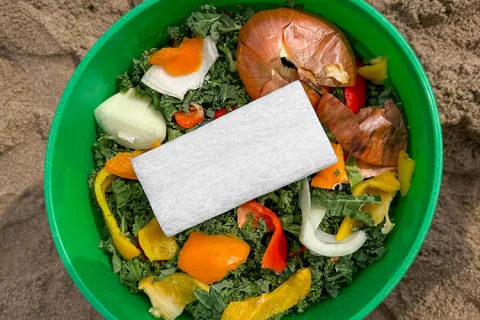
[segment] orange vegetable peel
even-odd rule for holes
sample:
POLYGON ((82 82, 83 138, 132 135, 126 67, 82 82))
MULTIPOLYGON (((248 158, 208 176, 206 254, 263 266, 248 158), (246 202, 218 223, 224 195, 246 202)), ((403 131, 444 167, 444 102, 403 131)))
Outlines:
POLYGON ((317 173, 315 177, 312 180, 311 186, 324 189, 334 189, 338 185, 342 183, 347 183, 348 179, 345 167, 344 156, 342 145, 331 142, 332 147, 335 152, 338 159, 337 163, 317 173))
POLYGON ((241 264, 245 263, 250 252, 250 247, 246 242, 235 236, 231 235, 209 235, 198 232, 192 232, 180 252, 178 262, 178 267, 185 272, 194 278, 206 284, 211 284, 223 279, 227 273, 238 268, 241 264))
POLYGON ((174 113, 175 120, 180 127, 187 129, 189 129, 201 123, 204 119, 204 111, 202 106, 194 103, 190 103, 189 112, 181 111, 174 113))
POLYGON ((138 180, 138 179, 131 163, 131 159, 145 152, 140 150, 136 150, 132 152, 121 152, 112 158, 108 160, 105 164, 105 169, 109 172, 120 177, 133 180, 138 180))
POLYGON ((201 68, 202 61, 203 39, 199 38, 184 38, 179 47, 175 48, 163 48, 153 54, 149 59, 149 64, 161 66, 168 74, 174 76, 180 76, 192 73, 197 71, 201 68))

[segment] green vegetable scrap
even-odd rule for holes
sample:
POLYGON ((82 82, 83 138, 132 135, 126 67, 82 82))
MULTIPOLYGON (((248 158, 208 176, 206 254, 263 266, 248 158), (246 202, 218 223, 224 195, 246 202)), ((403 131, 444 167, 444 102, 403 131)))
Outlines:
POLYGON ((356 158, 350 155, 347 160, 345 164, 345 167, 351 188, 354 188, 355 186, 363 181, 363 178, 361 174, 360 170, 356 164, 356 158))
POLYGON ((322 206, 327 209, 326 217, 344 217, 346 216, 359 222, 363 222, 371 226, 373 222, 369 213, 361 209, 364 204, 380 204, 381 200, 380 196, 367 194, 368 195, 356 196, 344 192, 332 191, 318 188, 314 188, 312 192, 312 201, 317 204, 322 206))

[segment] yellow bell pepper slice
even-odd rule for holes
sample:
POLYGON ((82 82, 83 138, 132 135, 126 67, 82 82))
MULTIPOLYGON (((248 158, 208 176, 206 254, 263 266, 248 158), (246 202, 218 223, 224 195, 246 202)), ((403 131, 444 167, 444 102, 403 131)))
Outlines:
POLYGON ((359 222, 346 216, 343 220, 336 235, 336 240, 340 241, 346 238, 350 235, 351 235, 353 231, 351 230, 355 227, 359 228, 363 225, 359 222))
POLYGON ((387 70, 387 57, 378 57, 370 61, 372 65, 368 65, 358 68, 357 72, 359 74, 373 83, 378 85, 383 84, 386 79, 388 79, 387 70))
POLYGON ((181 314, 186 306, 197 299, 193 290, 198 289, 209 292, 210 288, 209 286, 183 273, 175 273, 165 277, 163 280, 156 281, 154 276, 149 276, 139 282, 139 289, 143 290, 148 296, 152 304, 152 307, 149 311, 155 318, 162 318, 166 320, 173 320, 181 314))
POLYGON ((400 185, 400 190, 402 197, 407 195, 410 188, 413 174, 415 167, 415 161, 411 159, 407 153, 402 150, 399 154, 398 163, 398 168, 397 168, 400 185))
POLYGON ((400 190, 400 183, 397 178, 394 172, 390 171, 387 171, 371 179, 366 180, 359 184, 355 186, 352 190, 352 194, 356 196, 367 194, 379 194, 379 192, 395 192, 400 190))
POLYGON ((275 315, 283 312, 294 306, 304 300, 310 290, 311 284, 311 273, 309 268, 303 268, 298 271, 286 281, 276 289, 270 293, 265 293, 257 297, 250 298, 242 301, 231 302, 223 312, 221 320, 267 320, 275 315))
POLYGON ((138 248, 133 244, 130 241, 121 231, 118 226, 115 218, 109 208, 105 195, 106 190, 116 177, 116 176, 110 173, 103 167, 98 173, 94 184, 94 188, 97 201, 103 213, 104 219, 115 246, 124 259, 129 260, 141 254, 138 248))
POLYGON ((313 178, 311 183, 313 187, 325 189, 333 189, 339 184, 348 182, 348 179, 345 166, 343 149, 341 145, 331 142, 332 147, 337 156, 338 162, 331 166, 318 172, 314 178, 313 178))
POLYGON ((389 210, 390 204, 394 197, 396 193, 397 192, 379 192, 382 202, 381 204, 371 204, 365 205, 364 204, 363 209, 370 213, 371 216, 374 222, 374 225, 377 225, 381 223, 387 215, 389 210))
POLYGON ((153 149, 154 149, 161 146, 161 141, 159 140, 157 140, 153 143, 152 148, 153 149))
POLYGON ((138 239, 139 243, 145 254, 150 261, 163 260, 170 260, 174 258, 179 248, 175 236, 167 237, 162 230, 156 218, 154 218, 138 232, 138 239))
POLYGON ((352 194, 356 196, 366 194, 379 194, 383 203, 379 204, 369 204, 364 206, 363 208, 370 213, 375 225, 377 225, 383 221, 388 212, 391 202, 395 196, 396 192, 400 190, 400 184, 394 172, 390 171, 387 171, 378 176, 368 180, 366 180, 356 186, 352 190, 352 194))
MULTIPOLYGON (((387 216, 387 222, 385 226, 385 233, 388 233, 393 228, 393 224, 390 221, 388 215, 390 204, 394 197, 396 192, 400 190, 400 183, 395 175, 395 173, 391 171, 387 171, 373 178, 366 180, 352 188, 352 195, 359 196, 365 194, 376 194, 380 195, 382 202, 381 204, 371 204, 365 205, 361 208, 370 213, 375 225, 379 225, 387 216)), ((349 236, 352 232, 353 227, 361 227, 360 223, 347 217, 345 217, 336 235, 336 240, 341 240, 349 236)))

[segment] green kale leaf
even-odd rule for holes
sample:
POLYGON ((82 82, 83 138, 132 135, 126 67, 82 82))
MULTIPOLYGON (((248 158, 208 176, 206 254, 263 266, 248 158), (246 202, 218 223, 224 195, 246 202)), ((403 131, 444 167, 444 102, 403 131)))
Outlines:
POLYGON ((345 104, 345 100, 344 89, 341 87, 333 87, 331 93, 333 95, 340 101, 344 104, 345 104))
POLYGON ((379 195, 370 195, 370 194, 359 196, 355 196, 344 192, 323 190, 325 189, 314 188, 312 192, 312 201, 317 204, 325 207, 327 211, 326 216, 330 217, 334 216, 341 217, 345 216, 370 225, 374 224, 369 213, 361 209, 364 204, 381 204, 381 199, 379 195))
POLYGON ((351 155, 350 155, 347 160, 345 164, 345 166, 350 185, 351 188, 354 188, 355 186, 363 181, 363 178, 361 174, 360 170, 356 164, 356 158, 351 155))

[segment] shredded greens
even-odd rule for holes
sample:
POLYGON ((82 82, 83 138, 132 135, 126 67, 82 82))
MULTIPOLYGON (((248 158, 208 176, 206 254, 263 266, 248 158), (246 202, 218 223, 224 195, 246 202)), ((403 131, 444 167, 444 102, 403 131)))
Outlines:
MULTIPOLYGON (((385 236, 380 232, 382 225, 363 228, 368 236, 367 242, 354 254, 337 259, 313 255, 308 251, 302 252, 298 237, 301 221, 301 213, 298 207, 298 196, 301 182, 297 182, 256 199, 278 214, 286 234, 289 245, 290 258, 284 271, 279 275, 268 269, 261 269, 260 262, 270 239, 266 232, 267 228, 261 219, 256 229, 253 228, 253 220, 251 216, 245 227, 241 229, 237 228, 236 212, 233 210, 194 227, 175 236, 181 248, 191 232, 198 231, 207 234, 233 234, 247 242, 251 249, 248 260, 237 269, 229 273, 221 282, 214 284, 210 293, 196 291, 196 295, 199 300, 188 305, 186 309, 196 319, 220 319, 222 312, 228 303, 260 295, 265 292, 271 292, 301 268, 309 267, 312 273, 312 287, 306 299, 285 313, 302 312, 306 308, 324 298, 337 296, 341 288, 351 282, 356 272, 380 258, 385 252, 383 245, 385 236)), ((125 221, 123 231, 129 235, 132 242, 137 244, 135 236, 139 229, 152 219, 153 215, 139 182, 118 178, 112 184, 111 190, 107 190, 109 205, 118 221, 125 221)), ((121 282, 132 292, 138 293, 138 282, 147 276, 153 275, 160 279, 167 275, 178 271, 176 259, 162 263, 150 262, 143 254, 128 261, 122 259, 116 250, 106 228, 105 235, 99 247, 112 256, 112 268, 114 273, 118 274, 121 282)), ((355 197, 344 192, 329 191, 313 188, 312 201, 324 205, 328 211, 321 225, 323 230, 332 234, 336 233, 344 215, 371 224, 370 216, 359 209, 365 203, 379 203, 378 196, 368 195, 355 197)), ((102 135, 97 142, 94 149, 99 158, 96 163, 97 169, 101 169, 106 159, 125 149, 102 135)))
MULTIPOLYGON (((232 210, 177 235, 177 242, 181 248, 191 232, 198 231, 207 234, 233 234, 247 242, 251 249, 248 260, 237 269, 231 272, 220 282, 213 285, 209 293, 199 290, 193 292, 198 300, 188 305, 185 309, 197 320, 211 320, 220 319, 223 311, 229 302, 241 300, 272 291, 301 268, 309 267, 312 273, 312 287, 306 299, 285 313, 302 312, 309 306, 324 298, 337 296, 341 288, 352 281, 356 273, 381 257, 386 251, 383 245, 386 236, 381 233, 382 224, 374 226, 369 214, 361 209, 364 204, 381 204, 380 196, 372 195, 354 196, 345 191, 329 191, 313 188, 312 201, 325 207, 328 211, 320 226, 324 231, 335 235, 345 215, 363 223, 368 239, 364 245, 353 254, 339 258, 330 258, 316 255, 304 250, 298 238, 302 218, 298 203, 298 195, 302 186, 299 181, 260 197, 256 200, 273 211, 279 216, 289 244, 289 258, 285 270, 280 274, 261 268, 261 261, 270 239, 264 221, 260 220, 257 228, 253 229, 253 217, 249 217, 245 227, 241 229, 237 228, 236 211, 232 210)), ((167 142, 196 129, 186 130, 176 125, 172 119, 175 112, 188 109, 190 102, 200 103, 205 110, 207 121, 213 119, 215 110, 242 106, 251 101, 236 71, 236 51, 239 29, 255 12, 250 8, 242 8, 235 14, 206 4, 199 12, 194 12, 183 25, 168 27, 168 33, 171 47, 179 45, 184 37, 198 36, 203 37, 209 36, 215 40, 220 56, 211 69, 202 88, 189 92, 183 101, 156 92, 141 83, 140 79, 150 66, 147 60, 158 48, 147 49, 138 59, 134 59, 132 70, 117 76, 119 90, 123 92, 134 87, 138 95, 152 97, 152 106, 163 114, 167 122, 167 142)), ((118 223, 121 230, 137 246, 137 232, 153 218, 152 210, 139 182, 117 177, 107 191, 108 204, 118 223)), ((119 275, 120 282, 134 293, 138 292, 138 282, 150 275, 154 275, 157 281, 177 271, 177 258, 160 263, 149 261, 143 254, 130 260, 123 260, 115 248, 106 228, 99 247, 111 256, 113 272, 119 275)), ((106 161, 122 151, 129 151, 100 133, 92 150, 95 169, 90 176, 89 185, 93 195, 93 185, 97 172, 104 166, 106 161)), ((368 85, 368 105, 381 105, 387 99, 398 99, 393 89, 383 90, 382 86, 368 85)), ((354 160, 349 159, 346 164, 348 176, 352 187, 363 181, 354 160)), ((342 88, 331 92, 343 102, 344 97, 342 88)), ((329 139, 336 141, 330 132, 329 139)), ((288 6, 294 6, 294 1, 290 1, 288 6)))

